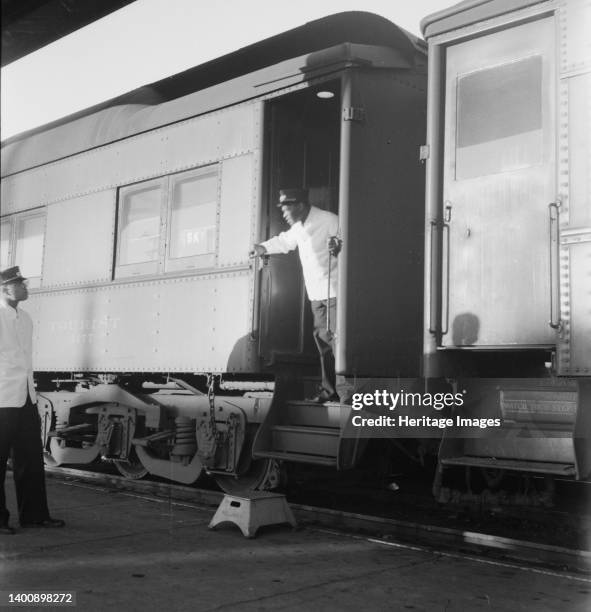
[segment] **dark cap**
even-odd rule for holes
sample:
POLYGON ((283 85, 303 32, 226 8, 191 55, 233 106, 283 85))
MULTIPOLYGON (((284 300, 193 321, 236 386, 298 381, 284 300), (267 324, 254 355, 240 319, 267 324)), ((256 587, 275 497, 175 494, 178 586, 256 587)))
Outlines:
POLYGON ((308 203, 308 190, 300 188, 289 188, 287 189, 281 189, 279 192, 279 200, 276 206, 280 206, 294 204, 302 202, 303 203, 308 203))
POLYGON ((21 275, 20 270, 18 266, 14 266, 0 272, 0 285, 7 284, 11 282, 27 280, 21 275))

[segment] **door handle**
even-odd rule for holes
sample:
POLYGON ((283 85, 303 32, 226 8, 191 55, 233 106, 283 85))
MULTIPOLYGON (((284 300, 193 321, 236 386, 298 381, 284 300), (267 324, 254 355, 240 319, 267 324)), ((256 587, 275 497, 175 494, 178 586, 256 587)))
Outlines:
MULTIPOLYGON (((449 329, 449 313, 450 263, 450 225, 447 223, 442 223, 442 269, 443 273, 442 284, 442 312, 441 316, 442 320, 442 327, 441 332, 442 336, 448 333, 449 329)), ((451 218, 451 206, 450 209, 450 214, 449 218, 451 218)))
POLYGON ((432 334, 436 334, 438 330, 435 322, 437 315, 437 295, 438 263, 437 242, 435 239, 438 226, 437 221, 432 220, 430 223, 430 291, 429 318, 429 332, 432 334))
POLYGON ((560 201, 556 201, 548 204, 549 218, 550 280, 550 318, 549 323, 550 327, 557 330, 561 329, 562 325, 560 307, 560 273, 559 262, 560 252, 559 229, 559 217, 560 201))
POLYGON ((444 210, 442 228, 442 289, 441 336, 447 334, 449 330, 449 310, 450 288, 450 227, 452 216, 452 204, 448 199, 444 203, 444 210))

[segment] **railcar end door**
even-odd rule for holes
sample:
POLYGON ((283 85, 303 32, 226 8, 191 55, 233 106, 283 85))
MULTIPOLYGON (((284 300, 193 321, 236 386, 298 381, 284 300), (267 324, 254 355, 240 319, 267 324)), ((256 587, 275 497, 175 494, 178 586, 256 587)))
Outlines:
POLYGON ((443 334, 442 344, 447 347, 540 346, 555 344, 555 332, 548 324, 551 312, 550 237, 552 208, 548 205, 556 199, 555 84, 555 21, 547 17, 451 45, 447 50, 444 170, 444 223, 449 235, 444 237, 443 334))

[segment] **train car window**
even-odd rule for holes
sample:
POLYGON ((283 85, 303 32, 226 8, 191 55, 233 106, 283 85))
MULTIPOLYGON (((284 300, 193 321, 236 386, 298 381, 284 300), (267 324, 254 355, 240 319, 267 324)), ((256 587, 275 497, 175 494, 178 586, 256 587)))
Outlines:
POLYGON ((45 229, 45 214, 37 214, 35 215, 28 215, 17 218, 16 225, 14 264, 20 266, 22 274, 29 279, 29 284, 32 288, 40 286, 42 270, 45 229))
POLYGON ((219 166, 215 165, 168 176, 121 188, 119 194, 118 231, 116 255, 115 278, 163 273, 196 268, 210 268, 216 265, 219 188, 219 166))
POLYGON ((459 77, 457 84, 456 180, 507 171, 540 163, 542 150, 542 56, 532 56, 522 60, 515 61, 485 69, 459 77))
POLYGON ((168 250, 166 265, 166 271, 196 267, 212 267, 215 263, 217 224, 218 172, 216 167, 171 177, 168 250))
POLYGON ((12 223, 10 219, 3 219, 0 223, 0 269, 5 269, 10 267, 10 245, 12 233, 12 223))
POLYGON ((120 191, 119 222, 119 235, 117 257, 116 277, 120 277, 158 272, 161 231, 162 208, 165 197, 165 181, 159 179, 150 182, 125 188, 120 191))

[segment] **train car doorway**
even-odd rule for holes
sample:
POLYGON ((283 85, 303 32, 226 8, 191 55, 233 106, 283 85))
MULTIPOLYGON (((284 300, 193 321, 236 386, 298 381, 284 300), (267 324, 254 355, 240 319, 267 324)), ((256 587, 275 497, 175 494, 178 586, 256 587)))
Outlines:
MULTIPOLYGON (((266 156, 265 177, 266 193, 263 207, 262 240, 289 229, 277 205, 279 189, 287 187, 304 187, 308 189, 310 202, 313 206, 338 213, 339 157, 340 135, 340 85, 337 80, 305 89, 268 101, 265 111, 266 122, 265 137, 266 156)), ((263 269, 261 279, 260 355, 269 366, 278 362, 312 364, 318 359, 312 335, 312 318, 297 252, 287 254, 270 257, 263 269)))

